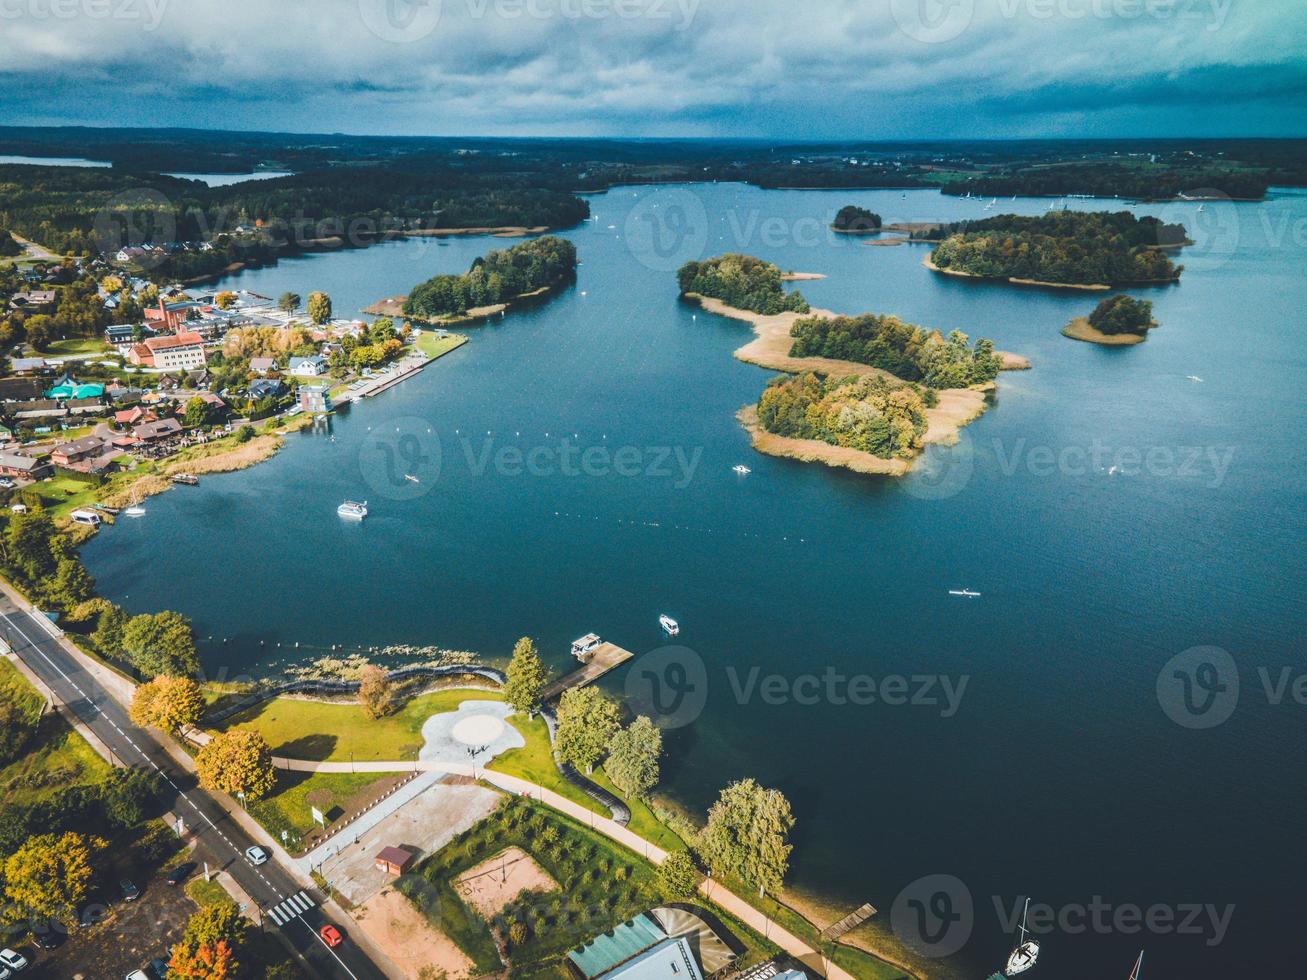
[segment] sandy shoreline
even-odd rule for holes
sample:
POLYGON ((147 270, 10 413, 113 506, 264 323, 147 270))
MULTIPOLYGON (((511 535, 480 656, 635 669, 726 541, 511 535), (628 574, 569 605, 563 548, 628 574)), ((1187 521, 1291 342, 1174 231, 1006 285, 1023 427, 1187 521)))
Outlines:
MULTIPOLYGON (((735 358, 759 367, 787 373, 810 371, 837 376, 876 376, 899 382, 899 377, 872 365, 821 357, 798 358, 789 354, 793 341, 789 333, 794 321, 808 316, 835 317, 834 311, 814 308, 807 314, 789 312, 769 316, 731 307, 717 299, 688 292, 686 298, 695 300, 707 311, 752 324, 756 338, 734 351, 735 358)), ((818 441, 796 439, 765 432, 757 422, 756 406, 747 406, 736 416, 750 434, 754 448, 767 454, 820 462, 861 472, 899 476, 911 470, 914 460, 887 460, 863 452, 818 441)), ((928 426, 923 441, 928 445, 949 445, 958 441, 960 428, 979 417, 986 408, 986 394, 997 386, 992 383, 980 387, 938 390, 938 405, 925 411, 928 426)), ((1004 370, 1023 370, 1031 367, 1028 358, 1000 350, 1004 370)))
POLYGON ((1061 330, 1062 335, 1074 340, 1098 344, 1106 346, 1126 346, 1138 344, 1146 339, 1146 334, 1106 334, 1091 326, 1087 317, 1076 317, 1061 330))
POLYGON ((828 278, 825 274, 796 272, 784 273, 780 277, 782 281, 796 281, 819 280, 828 278))
POLYGON ((505 238, 520 237, 536 234, 542 234, 549 230, 548 226, 500 226, 496 227, 452 228, 417 229, 402 231, 404 237, 445 237, 465 235, 486 235, 505 238))
POLYGON ((554 287, 543 286, 535 290, 518 295, 507 301, 496 304, 470 308, 463 314, 438 317, 429 317, 403 313, 403 306, 408 297, 407 294, 382 299, 362 310, 365 314, 388 317, 394 319, 405 319, 418 323, 432 326, 445 327, 464 324, 506 311, 515 303, 546 294, 554 287))

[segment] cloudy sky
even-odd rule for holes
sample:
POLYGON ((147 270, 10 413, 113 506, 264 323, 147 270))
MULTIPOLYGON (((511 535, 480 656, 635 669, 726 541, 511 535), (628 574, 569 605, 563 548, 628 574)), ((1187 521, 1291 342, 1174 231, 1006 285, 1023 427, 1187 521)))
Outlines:
POLYGON ((1307 2, 1303 0, 0 0, 0 123, 165 126, 317 132, 476 135, 758 136, 804 138, 1175 135, 1303 135, 1307 118, 1307 2))

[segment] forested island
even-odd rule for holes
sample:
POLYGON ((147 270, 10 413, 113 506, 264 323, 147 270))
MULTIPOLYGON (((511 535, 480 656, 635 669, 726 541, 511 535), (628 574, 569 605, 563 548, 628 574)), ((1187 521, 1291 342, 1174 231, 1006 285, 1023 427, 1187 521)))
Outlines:
POLYGON ((910 459, 920 451, 928 424, 922 393, 914 386, 873 375, 858 377, 822 377, 813 371, 794 376, 781 376, 772 380, 762 394, 757 409, 758 423, 768 432, 785 437, 818 441, 867 453, 882 459, 910 459))
POLYGON ((692 294, 718 299, 732 307, 771 316, 784 312, 808 313, 809 305, 798 290, 786 293, 782 285, 782 271, 776 266, 752 256, 728 253, 701 262, 691 261, 684 264, 677 273, 681 296, 692 294))
POLYGON ((1129 212, 1101 213, 1054 211, 1038 216, 1002 215, 983 220, 938 226, 914 233, 914 238, 940 242, 931 253, 928 265, 937 271, 975 277, 1007 280, 1016 283, 1106 288, 1118 285, 1168 283, 1178 281, 1184 266, 1174 264, 1161 248, 1181 245, 1186 241, 1183 225, 1164 223, 1150 216, 1139 218, 1129 212))
POLYGON ((328 247, 357 247, 427 229, 567 227, 589 216, 588 203, 568 191, 531 185, 514 176, 442 173, 414 173, 376 168, 331 169, 211 188, 195 180, 106 168, 50 167, 0 164, 0 225, 57 253, 86 256, 142 245, 165 246, 141 260, 123 259, 129 270, 162 283, 217 274, 235 264, 256 265, 282 254, 328 247))
POLYGON ((994 350, 992 341, 981 338, 971 347, 968 337, 959 331, 952 331, 946 340, 936 331, 928 331, 891 315, 868 313, 857 316, 811 317, 797 320, 789 331, 794 340, 790 353, 795 357, 821 357, 866 364, 886 371, 906 381, 920 382, 933 389, 962 388, 993 381, 1002 367, 1002 359, 994 350))
POLYGON ((831 225, 832 229, 843 233, 858 234, 880 232, 882 220, 880 215, 855 205, 846 205, 840 209, 831 225))
POLYGON ((1073 319, 1062 331, 1063 335, 1073 339, 1108 345, 1125 345, 1139 343, 1145 338, 1147 331, 1158 325, 1152 318, 1152 302, 1137 300, 1123 293, 1105 298, 1099 302, 1088 318, 1080 317, 1073 319))
POLYGON ((505 250, 492 250, 486 256, 475 259, 469 271, 460 275, 445 274, 436 276, 414 287, 403 304, 403 314, 427 320, 461 316, 472 309, 505 303, 529 294, 558 287, 574 280, 577 261, 575 246, 568 240, 553 235, 524 241, 505 250))

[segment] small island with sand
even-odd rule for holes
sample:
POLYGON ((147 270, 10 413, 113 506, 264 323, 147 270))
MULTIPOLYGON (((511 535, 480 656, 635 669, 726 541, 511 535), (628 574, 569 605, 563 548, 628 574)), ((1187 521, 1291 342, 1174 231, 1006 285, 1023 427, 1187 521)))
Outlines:
POLYGON ((1060 332, 1068 338, 1107 346, 1137 345, 1145 339, 1148 331, 1159 326, 1152 318, 1152 302, 1137 300, 1123 294, 1119 294, 1103 299, 1088 317, 1076 317, 1060 332))
POLYGON ((970 341, 958 330, 946 337, 890 316, 873 314, 851 317, 810 307, 797 293, 783 291, 779 268, 748 256, 726 255, 700 263, 687 263, 678 274, 683 298, 699 303, 705 310, 751 323, 756 338, 734 352, 738 359, 793 376, 774 379, 756 406, 746 406, 737 414, 757 451, 869 473, 898 476, 907 473, 925 445, 955 443, 959 428, 982 414, 999 371, 1029 368, 1027 359, 995 350, 989 340, 970 341), (731 304, 708 290, 719 290, 751 308, 731 304))

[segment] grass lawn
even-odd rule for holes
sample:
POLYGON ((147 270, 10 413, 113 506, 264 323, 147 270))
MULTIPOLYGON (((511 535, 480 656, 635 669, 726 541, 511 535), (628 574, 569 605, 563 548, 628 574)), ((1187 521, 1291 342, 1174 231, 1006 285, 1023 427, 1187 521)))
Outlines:
POLYGON ((456 334, 448 334, 443 337, 437 336, 434 330, 424 329, 416 340, 415 345, 423 354, 432 359, 437 358, 460 346, 468 340, 467 336, 456 334))
POLYGON ((200 907, 224 903, 232 900, 224 888, 215 880, 206 881, 201 872, 197 872, 184 886, 187 896, 200 907))
POLYGON ((86 338, 68 338, 51 343, 46 351, 37 356, 59 357, 82 356, 100 354, 108 355, 114 351, 102 340, 98 338, 88 337, 86 338))
MULTIPOLYGON (((67 786, 98 782, 106 776, 110 768, 82 737, 58 715, 51 713, 41 718, 35 735, 18 760, 0 769, 0 806, 32 804, 67 786)), ((0 697, 39 708, 45 701, 7 659, 0 659, 0 697)))
POLYGON ((34 492, 42 498, 43 505, 56 517, 65 516, 72 510, 93 505, 101 487, 95 483, 64 476, 56 476, 46 480, 39 481, 27 488, 29 492, 34 492))
POLYGON ((414 760, 422 744, 421 727, 431 715, 454 711, 466 700, 502 701, 498 691, 453 688, 422 695, 409 701, 395 714, 376 720, 367 718, 358 704, 330 703, 276 697, 225 721, 223 729, 247 728, 261 731, 276 755, 318 761, 381 760, 414 760))
POLYGON ((278 771, 273 794, 265 799, 248 802, 248 810, 263 827, 279 841, 283 830, 290 831, 289 846, 296 847, 298 838, 305 837, 317 829, 311 817, 310 806, 316 806, 331 821, 333 814, 351 810, 351 800, 370 796, 369 787, 380 781, 394 782, 395 776, 372 773, 307 773, 278 771))
POLYGON ((555 764, 545 722, 538 715, 532 722, 515 715, 509 721, 523 736, 527 743, 524 747, 507 752, 493 760, 488 768, 529 781, 552 791, 569 800, 602 816, 609 816, 608 811, 562 777, 555 764))
POLYGON ((600 786, 626 802, 631 812, 630 830, 666 851, 680 850, 685 848, 685 842, 673 831, 659 820, 643 801, 629 799, 613 784, 601 767, 589 777, 600 786))

